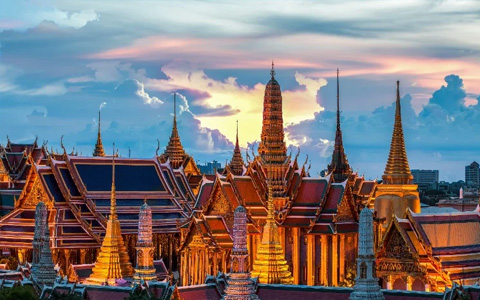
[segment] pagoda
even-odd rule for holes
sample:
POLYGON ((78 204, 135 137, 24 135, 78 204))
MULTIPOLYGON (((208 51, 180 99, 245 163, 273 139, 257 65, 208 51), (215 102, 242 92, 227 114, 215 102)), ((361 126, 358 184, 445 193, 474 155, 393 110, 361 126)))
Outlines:
POLYGON ((129 259, 128 253, 121 234, 120 223, 118 219, 116 206, 115 183, 115 153, 113 153, 112 160, 112 172, 111 203, 111 210, 107 225, 106 233, 98 256, 94 267, 90 276, 87 280, 87 284, 101 285, 105 284, 110 285, 115 285, 117 280, 133 276, 134 271, 129 259))
POLYGON ((152 240, 152 214, 150 206, 147 203, 145 197, 145 203, 141 206, 139 214, 138 235, 138 240, 136 244, 137 260, 137 265, 135 269, 135 273, 134 278, 136 281, 145 280, 156 280, 155 269, 153 265, 153 260, 154 246, 152 240))
POLYGON ((55 271, 50 244, 50 233, 49 229, 48 224, 45 224, 44 233, 45 231, 43 245, 41 251, 39 260, 35 275, 33 278, 36 284, 42 286, 44 285, 53 286, 57 276, 57 272, 55 271))
POLYGON ((393 212, 398 218, 404 218, 407 209, 411 209, 414 213, 420 213, 420 205, 419 194, 417 189, 417 185, 413 184, 413 177, 410 170, 406 152, 402 125, 399 81, 397 81, 395 119, 389 155, 384 174, 382 177, 383 183, 377 187, 375 203, 375 210, 379 218, 384 218, 388 221, 385 224, 386 227, 391 218, 393 212))
POLYGON ((35 230, 33 242, 33 255, 31 272, 32 280, 37 284, 41 286, 46 285, 52 286, 56 279, 57 273, 54 268, 50 246, 50 237, 48 225, 48 213, 47 208, 44 202, 39 202, 36 207, 35 216, 35 230))
POLYGON ((273 193, 275 197, 283 197, 285 193, 285 174, 289 165, 289 160, 286 151, 286 145, 284 141, 284 134, 282 110, 282 98, 280 85, 275 78, 276 75, 273 62, 272 67, 270 72, 271 78, 267 84, 265 89, 263 111, 263 117, 261 137, 258 152, 261 165, 263 166, 267 177, 271 179, 273 193))
POLYGON ((255 261, 253 265, 252 276, 257 277, 260 283, 273 284, 293 284, 293 278, 284 255, 282 246, 280 242, 280 237, 279 230, 274 217, 273 191, 271 186, 269 183, 268 190, 268 210, 266 222, 263 228, 263 233, 261 242, 259 245, 255 261))
POLYGON ((328 172, 333 175, 334 182, 342 182, 346 180, 353 173, 347 159, 344 149, 343 142, 342 133, 340 125, 340 111, 339 104, 340 106, 339 93, 339 71, 337 68, 337 101, 336 124, 336 130, 334 150, 332 156, 332 160, 328 167, 328 172))
POLYGON ((95 145, 95 150, 94 148, 93 156, 97 156, 104 157, 105 155, 104 148, 102 143, 101 132, 101 112, 99 109, 98 116, 98 126, 97 141, 95 145))
POLYGON ((255 292, 255 288, 254 283, 251 279, 251 275, 249 269, 249 256, 247 246, 247 214, 246 209, 242 206, 238 206, 235 210, 234 214, 233 237, 233 249, 231 255, 231 271, 227 280, 227 285, 225 290, 223 300, 255 300, 259 299, 255 292))
POLYGON ((243 175, 245 167, 245 166, 241 153, 239 144, 238 131, 238 119, 237 121, 236 138, 236 142, 234 150, 232 159, 228 165, 227 167, 232 174, 235 175, 243 175))
POLYGON ((176 103, 176 93, 174 93, 174 106, 173 123, 172 130, 169 141, 163 154, 157 157, 160 163, 166 164, 167 160, 173 169, 182 169, 186 176, 190 187, 195 195, 197 194, 203 177, 193 158, 185 152, 180 140, 180 137, 177 126, 176 103))
POLYGON ((358 247, 357 270, 357 275, 355 279, 355 284, 354 289, 350 296, 350 300, 358 300, 362 299, 377 300, 383 300, 384 296, 378 283, 378 279, 376 276, 376 267, 374 245, 373 212, 368 208, 364 208, 360 214, 358 247))
POLYGON ((45 237, 45 229, 47 226, 48 213, 47 208, 44 202, 40 201, 36 206, 35 215, 35 224, 33 241, 32 262, 31 273, 34 278, 38 275, 38 268, 39 264, 45 237))
POLYGON ((164 153, 161 155, 161 159, 165 161, 168 159, 170 163, 174 169, 178 168, 181 166, 188 155, 186 154, 184 149, 181 143, 180 138, 177 127, 176 108, 176 93, 174 93, 174 114, 172 132, 167 146, 164 153))

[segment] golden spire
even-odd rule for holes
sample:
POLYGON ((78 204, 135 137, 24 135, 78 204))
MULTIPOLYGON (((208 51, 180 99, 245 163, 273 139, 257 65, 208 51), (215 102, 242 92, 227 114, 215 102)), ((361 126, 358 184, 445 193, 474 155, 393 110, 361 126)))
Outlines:
POLYGON ((101 137, 101 112, 99 109, 98 116, 98 127, 97 140, 93 154, 93 156, 97 156, 104 157, 105 155, 101 137))
POLYGON ((389 155, 384 174, 382 177, 384 184, 412 184, 413 178, 409 166, 406 152, 402 125, 400 100, 399 81, 397 81, 396 107, 395 114, 395 120, 391 143, 389 155))
POLYGON ((263 229, 263 233, 261 243, 258 247, 257 255, 253 264, 252 277, 258 277, 259 283, 274 284, 293 284, 293 278, 288 266, 287 262, 283 253, 283 249, 281 245, 278 227, 276 223, 274 215, 275 213, 273 201, 273 190, 271 182, 271 174, 268 183, 267 219, 263 229))
POLYGON ((333 173, 333 177, 335 182, 342 182, 346 180, 352 172, 351 167, 350 167, 344 150, 343 143, 342 133, 340 124, 339 91, 339 70, 337 67, 337 106, 336 119, 337 123, 334 150, 332 156, 332 160, 328 168, 329 173, 333 173))
POLYGON ((238 130, 238 119, 237 121, 236 138, 236 142, 232 159, 229 165, 230 171, 235 175, 241 175, 243 174, 243 170, 244 164, 239 145, 238 130))
POLYGON ((176 93, 174 93, 174 115, 172 132, 167 146, 165 151, 162 155, 161 158, 166 161, 168 158, 173 168, 179 168, 183 162, 186 156, 186 154, 180 141, 180 138, 177 127, 176 112, 176 93))
POLYGON ((114 146, 112 161, 112 178, 111 201, 111 212, 107 224, 105 236, 101 246, 100 252, 98 256, 94 267, 90 276, 87 280, 87 284, 103 285, 101 284, 115 285, 117 280, 133 276, 134 271, 129 259, 129 257, 121 233, 120 223, 118 219, 116 205, 115 182, 115 143, 114 146))
POLYGON ((113 143, 113 147, 112 164, 112 177, 111 196, 111 208, 110 219, 115 220, 117 220, 118 219, 116 206, 116 197, 115 190, 116 192, 115 185, 115 143, 113 143))

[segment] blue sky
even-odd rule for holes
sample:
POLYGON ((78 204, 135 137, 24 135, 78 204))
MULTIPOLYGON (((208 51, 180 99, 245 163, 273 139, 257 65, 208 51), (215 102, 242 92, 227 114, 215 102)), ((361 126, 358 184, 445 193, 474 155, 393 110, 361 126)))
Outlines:
POLYGON ((103 139, 107 149, 114 140, 124 156, 130 147, 133 157, 150 157, 154 155, 158 138, 163 149, 171 131, 174 91, 183 95, 177 100, 181 139, 188 153, 201 162, 216 159, 223 162, 231 157, 237 118, 240 125, 240 141, 244 148, 260 137, 264 85, 269 79, 269 68, 273 58, 284 98, 284 114, 287 142, 292 148, 301 147, 302 162, 307 154, 312 165, 312 175, 326 167, 330 159, 334 135, 335 71, 338 66, 341 73, 341 106, 345 148, 352 167, 368 178, 381 178, 386 161, 393 123, 393 102, 395 98, 395 80, 400 79, 407 152, 411 168, 440 169, 440 178, 449 181, 463 179, 464 166, 479 158, 480 137, 479 133, 480 55, 480 5, 478 1, 265 1, 261 6, 255 1, 23 1, 3 0, 0 11, 0 141, 5 144, 7 135, 15 142, 30 142, 37 135, 55 149, 60 149, 61 134, 68 149, 75 148, 84 155, 91 155, 95 141, 98 109, 106 101, 102 114, 103 139))

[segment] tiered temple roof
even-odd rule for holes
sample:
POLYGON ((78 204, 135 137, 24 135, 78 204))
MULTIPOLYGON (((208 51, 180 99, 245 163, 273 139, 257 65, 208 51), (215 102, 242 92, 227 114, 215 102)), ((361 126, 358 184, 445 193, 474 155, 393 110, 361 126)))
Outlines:
POLYGON ((480 211, 477 207, 477 211, 467 212, 432 214, 416 214, 409 211, 405 219, 394 217, 391 222, 377 251, 378 276, 403 276, 407 274, 419 278, 424 278, 424 283, 441 290, 454 282, 470 285, 477 283, 480 276, 480 237, 476 234, 480 229, 480 211))
POLYGON ((239 144, 238 131, 238 119, 237 122, 236 142, 234 150, 232 159, 228 165, 226 165, 225 172, 230 171, 232 174, 237 175, 243 175, 243 174, 246 169, 245 170, 245 165, 242 157, 239 144))
POLYGON ((12 143, 9 138, 6 146, 0 146, 0 164, 2 165, 1 169, 8 175, 8 182, 0 182, 0 189, 15 189, 19 190, 23 189, 30 173, 31 169, 34 164, 40 164, 41 161, 47 157, 47 152, 45 146, 39 146, 37 142, 38 138, 31 144, 26 144, 12 143))
MULTIPOLYGON (((110 212, 110 191, 112 164, 111 158, 101 157, 82 157, 66 155, 57 156, 58 160, 50 157, 46 166, 37 165, 27 183, 28 188, 24 189, 16 203, 16 208, 0 220, 0 247, 9 247, 30 248, 33 235, 35 206, 41 198, 49 208, 55 208, 55 217, 51 218, 53 244, 53 248, 95 248, 99 246, 106 229, 107 217, 110 212)), ((123 234, 138 234, 138 213, 146 197, 152 209, 153 233, 178 233, 177 223, 184 223, 191 213, 191 206, 196 201, 183 170, 178 169, 174 170, 168 163, 162 164, 156 159, 141 159, 120 158, 116 160, 116 197, 118 217, 123 234)))
POLYGON ((178 169, 182 168, 188 178, 188 182, 195 194, 198 192, 198 188, 202 179, 201 173, 196 164, 193 158, 186 153, 181 143, 180 138, 177 127, 176 104, 176 93, 174 93, 174 116, 173 121, 172 132, 164 153, 158 157, 159 161, 163 163, 169 162, 173 169, 178 169))

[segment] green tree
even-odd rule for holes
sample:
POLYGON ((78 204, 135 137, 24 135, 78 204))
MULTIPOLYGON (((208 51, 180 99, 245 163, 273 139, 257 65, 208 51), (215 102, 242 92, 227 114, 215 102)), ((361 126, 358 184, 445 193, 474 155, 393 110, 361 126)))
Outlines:
POLYGON ((36 300, 40 299, 38 297, 31 286, 16 286, 12 288, 5 288, 1 290, 0 291, 0 300, 36 300))

